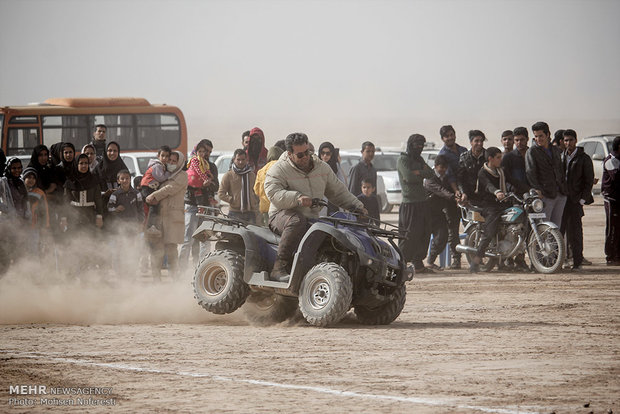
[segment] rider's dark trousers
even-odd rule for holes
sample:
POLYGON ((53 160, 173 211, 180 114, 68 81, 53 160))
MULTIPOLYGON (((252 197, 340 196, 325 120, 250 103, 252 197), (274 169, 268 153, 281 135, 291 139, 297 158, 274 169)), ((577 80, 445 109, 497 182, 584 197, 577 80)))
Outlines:
POLYGON ((604 204, 606 217, 605 244, 605 249, 606 261, 611 262, 620 261, 620 202, 605 199, 604 204))
POLYGON ((561 232, 566 234, 567 243, 571 248, 573 260, 573 266, 578 266, 582 264, 583 260, 583 238, 582 217, 584 214, 581 204, 568 201, 567 202, 564 209, 562 220, 561 232))
POLYGON ((405 258, 405 262, 412 262, 416 269, 424 267, 423 261, 427 254, 431 230, 430 209, 430 205, 428 201, 421 201, 423 202, 407 203, 401 204, 399 211, 399 227, 408 230, 407 238, 399 241, 399 246, 405 258))
POLYGON ((460 210, 456 203, 457 202, 448 202, 445 212, 445 215, 447 219, 448 235, 447 241, 449 242, 452 257, 461 257, 461 253, 456 251, 456 246, 460 244, 460 225, 461 215, 460 210))
POLYGON ((448 225, 446 219, 447 216, 444 212, 447 203, 435 203, 431 202, 431 228, 433 237, 430 246, 428 257, 428 262, 433 263, 438 255, 440 255, 445 248, 449 233, 448 225))
POLYGON ((482 234, 477 251, 476 256, 482 258, 488 246, 496 235, 502 211, 504 207, 492 205, 487 207, 484 207, 481 213, 485 220, 482 229, 482 234))
POLYGON ((280 242, 278 248, 277 255, 277 259, 285 262, 289 265, 292 264, 293 256, 297 249, 303 237, 308 229, 308 223, 306 217, 302 214, 292 209, 290 210, 280 210, 274 215, 270 217, 268 225, 271 231, 281 236, 280 242))

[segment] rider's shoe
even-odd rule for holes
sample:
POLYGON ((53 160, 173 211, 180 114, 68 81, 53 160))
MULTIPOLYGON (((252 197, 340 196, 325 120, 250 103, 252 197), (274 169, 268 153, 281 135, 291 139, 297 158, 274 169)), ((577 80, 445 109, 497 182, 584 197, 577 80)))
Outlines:
POLYGON ((470 273, 478 273, 480 271, 479 264, 478 264, 474 262, 473 261, 470 265, 469 270, 470 273))
POLYGON ((290 279, 290 275, 287 269, 288 263, 280 259, 276 259, 272 271, 270 275, 270 279, 274 281, 283 282, 288 282, 290 279))

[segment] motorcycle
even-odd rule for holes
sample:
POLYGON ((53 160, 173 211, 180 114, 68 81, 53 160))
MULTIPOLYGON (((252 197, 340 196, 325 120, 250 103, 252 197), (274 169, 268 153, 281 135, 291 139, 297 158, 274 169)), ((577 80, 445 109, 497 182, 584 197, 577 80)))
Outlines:
MULTIPOLYGON (((507 259, 515 258, 518 254, 527 252, 533 267, 537 272, 547 274, 555 272, 562 268, 565 256, 563 237, 557 225, 547 220, 543 211, 544 203, 541 198, 535 190, 531 190, 521 198, 513 193, 508 193, 503 202, 513 199, 518 203, 508 207, 502 212, 496 237, 490 243, 480 264, 480 270, 485 271, 490 271, 498 264, 507 259)), ((466 254, 469 263, 471 264, 476 253, 481 238, 484 221, 480 208, 470 206, 461 208, 465 229, 466 236, 464 242, 456 247, 457 251, 466 254)))

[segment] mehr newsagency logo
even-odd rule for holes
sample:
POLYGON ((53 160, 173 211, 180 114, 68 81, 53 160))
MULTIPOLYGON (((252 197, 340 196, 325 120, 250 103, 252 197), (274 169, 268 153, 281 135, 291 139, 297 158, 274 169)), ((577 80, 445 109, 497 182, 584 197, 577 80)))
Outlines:
POLYGON ((112 387, 68 387, 56 386, 52 387, 44 385, 10 385, 8 404, 10 406, 33 406, 37 405, 46 406, 112 406, 116 405, 116 399, 111 397, 112 393, 112 387))

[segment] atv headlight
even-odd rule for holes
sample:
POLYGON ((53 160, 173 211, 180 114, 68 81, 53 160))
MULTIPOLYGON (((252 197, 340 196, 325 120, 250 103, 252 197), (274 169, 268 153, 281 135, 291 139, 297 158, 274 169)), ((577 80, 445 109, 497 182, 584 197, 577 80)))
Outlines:
POLYGON ((544 207, 544 202, 540 199, 538 198, 532 201, 532 210, 537 213, 542 212, 544 207))

